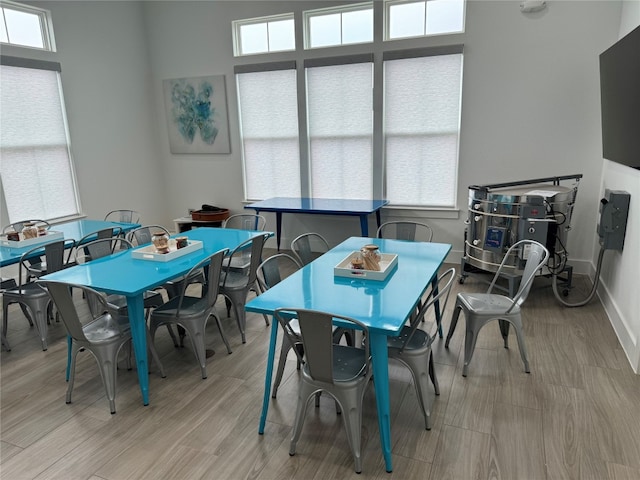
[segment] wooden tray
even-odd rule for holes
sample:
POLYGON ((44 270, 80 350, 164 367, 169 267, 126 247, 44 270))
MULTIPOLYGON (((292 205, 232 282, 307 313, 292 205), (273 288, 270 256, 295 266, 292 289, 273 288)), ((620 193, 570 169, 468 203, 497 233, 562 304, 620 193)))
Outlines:
POLYGON ((351 260, 360 253, 355 251, 350 253, 347 257, 334 267, 334 275, 349 278, 355 278, 380 281, 385 280, 394 269, 397 264, 398 258, 397 254, 388 254, 382 253, 380 263, 381 271, 375 271, 363 269, 355 269, 351 268, 351 260))
POLYGON ((175 239, 169 239, 169 253, 158 253, 153 245, 150 245, 133 250, 132 257, 139 259, 160 262, 167 262, 183 256, 203 248, 203 242, 196 240, 188 240, 188 246, 177 250, 175 239))
POLYGON ((229 209, 224 209, 219 211, 213 211, 199 210, 191 212, 191 217, 193 221, 219 222, 221 222, 229 217, 229 209))
POLYGON ((23 234, 19 233, 20 237, 19 241, 7 240, 7 234, 0 235, 0 245, 4 247, 17 248, 34 247, 43 244, 49 243, 56 240, 60 240, 64 238, 64 233, 60 231, 55 231, 47 230, 46 235, 36 237, 28 239, 24 239, 23 234))

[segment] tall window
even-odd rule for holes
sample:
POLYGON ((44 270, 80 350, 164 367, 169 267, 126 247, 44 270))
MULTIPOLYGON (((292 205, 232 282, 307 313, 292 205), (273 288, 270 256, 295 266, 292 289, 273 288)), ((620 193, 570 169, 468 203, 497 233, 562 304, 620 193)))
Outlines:
POLYGON ((70 156, 59 73, 59 64, 3 56, 0 68, 0 96, 1 110, 0 149, 2 158, 0 171, 7 210, 11 222, 27 218, 55 219, 79 214, 79 209, 74 174, 70 156))
POLYGON ((248 199, 262 199, 277 196, 301 196, 296 81, 296 71, 293 64, 270 65, 273 70, 259 71, 236 68, 236 75, 245 176, 245 194, 248 199))
POLYGON ((311 194, 316 197, 366 199, 372 198, 373 187, 372 148, 373 126, 373 74, 373 62, 313 67, 314 62, 308 62, 306 68, 309 145, 311 172, 311 194))
POLYGON ((384 62, 385 89, 384 126, 386 170, 394 173, 386 177, 386 196, 391 204, 445 207, 454 207, 456 198, 458 150, 460 127, 460 106, 462 75, 462 53, 393 59, 396 55, 390 54, 384 62))

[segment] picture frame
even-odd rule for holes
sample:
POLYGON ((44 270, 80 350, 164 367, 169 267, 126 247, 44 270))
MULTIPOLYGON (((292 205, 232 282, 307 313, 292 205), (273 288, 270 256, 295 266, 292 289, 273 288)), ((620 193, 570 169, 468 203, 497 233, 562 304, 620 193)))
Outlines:
POLYGON ((231 154, 229 131, 225 75, 213 75, 208 76, 167 79, 163 81, 163 85, 170 151, 173 154, 231 154))

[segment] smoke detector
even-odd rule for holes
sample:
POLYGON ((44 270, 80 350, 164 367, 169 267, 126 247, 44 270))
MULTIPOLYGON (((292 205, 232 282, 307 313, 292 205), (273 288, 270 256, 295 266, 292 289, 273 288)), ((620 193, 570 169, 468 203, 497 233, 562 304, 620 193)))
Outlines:
POLYGON ((523 0, 520 4, 520 9, 523 13, 527 13, 536 12, 543 10, 546 6, 546 1, 542 0, 523 0))

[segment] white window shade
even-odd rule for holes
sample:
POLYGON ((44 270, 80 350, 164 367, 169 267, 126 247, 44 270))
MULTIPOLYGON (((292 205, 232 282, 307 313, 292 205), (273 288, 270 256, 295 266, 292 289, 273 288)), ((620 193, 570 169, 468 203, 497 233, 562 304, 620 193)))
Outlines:
POLYGON ((456 197, 462 73, 462 54, 452 54, 384 61, 385 91, 384 120, 386 179, 386 197, 392 204, 414 206, 455 207, 456 197))
POLYGON ((0 146, 1 150, 0 171, 7 210, 11 222, 29 218, 52 219, 76 215, 79 211, 75 182, 70 156, 58 72, 54 71, 3 65, 1 69, 1 89, 0 146))
POLYGON ((312 67, 306 68, 308 121, 311 175, 311 193, 313 197, 349 199, 371 199, 373 194, 372 147, 373 125, 372 62, 339 65, 312 67))
POLYGON ((247 199, 258 200, 277 196, 296 197, 301 196, 300 169, 300 161, 297 106, 296 70, 284 70, 241 73, 236 74, 239 103, 240 122, 243 152, 245 184, 245 195, 247 199))

